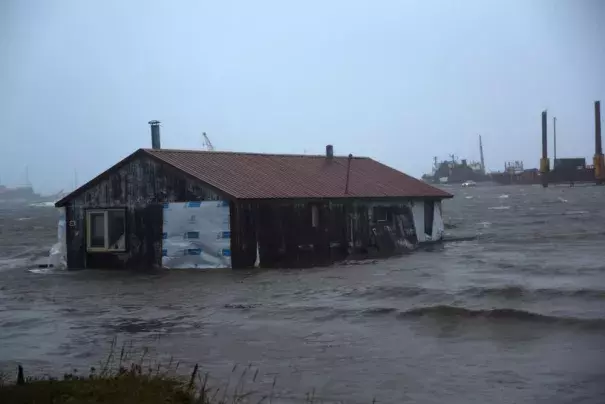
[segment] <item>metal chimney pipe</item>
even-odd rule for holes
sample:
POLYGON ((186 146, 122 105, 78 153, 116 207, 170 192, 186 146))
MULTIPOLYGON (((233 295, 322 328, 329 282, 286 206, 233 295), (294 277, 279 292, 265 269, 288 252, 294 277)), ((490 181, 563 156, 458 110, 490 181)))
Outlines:
POLYGON ((326 148, 326 158, 328 159, 332 159, 334 154, 333 153, 333 146, 331 145, 327 145, 326 148))
POLYGON ((161 149, 160 134, 160 121, 156 120, 152 120, 147 123, 151 126, 151 133, 152 149, 157 150, 161 149))
POLYGON ((352 153, 351 155, 350 153, 348 157, 347 168, 346 178, 345 189, 345 194, 348 194, 349 192, 349 185, 351 168, 351 164, 353 157, 352 153))

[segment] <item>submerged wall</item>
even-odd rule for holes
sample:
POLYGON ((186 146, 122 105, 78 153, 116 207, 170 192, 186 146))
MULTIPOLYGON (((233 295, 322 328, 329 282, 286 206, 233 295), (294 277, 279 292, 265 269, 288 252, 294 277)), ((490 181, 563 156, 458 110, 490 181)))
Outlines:
POLYGON ((410 201, 406 200, 383 202, 375 202, 360 200, 343 201, 304 201, 291 203, 266 201, 258 202, 241 202, 233 205, 231 221, 232 253, 232 263, 234 268, 251 268, 255 266, 278 268, 321 266, 348 259, 362 259, 372 257, 384 257, 405 252, 414 249, 418 242, 410 201))

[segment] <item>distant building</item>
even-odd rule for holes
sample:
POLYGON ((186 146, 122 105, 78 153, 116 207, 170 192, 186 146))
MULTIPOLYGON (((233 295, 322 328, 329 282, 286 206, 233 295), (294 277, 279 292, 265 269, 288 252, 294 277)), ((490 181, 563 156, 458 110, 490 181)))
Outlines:
POLYGON ((326 265, 340 260, 391 255, 404 252, 423 242, 440 240, 443 234, 441 200, 453 197, 448 193, 366 157, 334 156, 332 146, 327 146, 325 156, 286 155, 159 149, 159 136, 156 132, 155 149, 140 149, 57 202, 56 206, 65 209, 67 227, 66 242, 66 260, 69 269, 90 268, 217 267, 250 268, 256 266, 281 268, 326 265))

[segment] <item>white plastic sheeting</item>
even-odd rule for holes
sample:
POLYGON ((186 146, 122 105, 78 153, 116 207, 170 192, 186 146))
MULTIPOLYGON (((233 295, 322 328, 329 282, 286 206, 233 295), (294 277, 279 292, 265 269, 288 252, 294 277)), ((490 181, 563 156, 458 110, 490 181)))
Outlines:
POLYGON ((59 208, 59 217, 57 233, 57 242, 51 247, 48 260, 48 267, 64 269, 67 267, 66 258, 66 223, 65 208, 59 208))
POLYGON ((424 229, 425 229, 424 222, 424 202, 420 201, 421 202, 416 201, 412 203, 411 209, 412 211, 414 224, 418 241, 420 243, 427 241, 424 229))
POLYGON ((434 208, 432 234, 425 234, 425 206, 429 206, 423 202, 413 202, 412 207, 413 218, 418 240, 420 243, 424 242, 437 241, 443 238, 444 232, 444 224, 442 216, 441 203, 440 201, 434 201, 434 208))
POLYGON ((432 230, 433 232, 432 237, 432 241, 442 240, 445 232, 443 219, 442 214, 442 204, 440 201, 434 203, 434 207, 433 226, 432 230))
POLYGON ((231 268, 229 205, 227 201, 205 201, 201 202, 164 203, 163 219, 162 266, 166 268, 196 268, 200 269, 221 268, 231 268))

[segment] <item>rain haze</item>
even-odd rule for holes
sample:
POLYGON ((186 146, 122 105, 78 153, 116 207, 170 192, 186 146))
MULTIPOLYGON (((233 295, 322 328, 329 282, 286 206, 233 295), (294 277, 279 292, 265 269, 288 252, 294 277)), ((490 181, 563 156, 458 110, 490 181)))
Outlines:
POLYGON ((589 157, 594 153, 592 102, 605 94, 604 2, 597 1, 349 1, 144 1, 0 1, 0 116, 2 124, 0 155, 0 183, 11 186, 24 184, 26 165, 35 190, 45 192, 73 189, 75 169, 81 184, 140 147, 150 147, 148 120, 162 121, 162 148, 202 148, 201 132, 206 131, 217 149, 235 151, 321 154, 326 143, 334 144, 336 154, 367 155, 417 177, 430 170, 433 156, 444 158, 451 154, 478 161, 478 133, 483 136, 487 170, 499 170, 506 160, 524 160, 526 167, 537 167, 540 155, 540 112, 545 109, 558 118, 559 155, 589 157))
MULTIPOLYGON (((189 381, 208 374, 210 390, 224 396, 235 385, 250 402, 302 403, 311 392, 322 403, 513 404, 602 404, 605 396, 605 231, 605 162, 601 149, 601 104, 605 99, 605 0, 315 1, 50 1, 0 0, 0 403, 25 403, 9 397, 44 387, 61 402, 103 402, 120 383, 137 383, 136 369, 182 373, 189 381), (73 373, 85 379, 40 383, 32 378, 73 373), (131 363, 135 377, 112 378, 131 363), (88 181, 129 155, 133 156, 94 181, 88 181), (549 139, 548 154, 542 157, 542 137, 549 139), (205 147, 204 132, 218 152, 205 147), (161 148, 156 131, 161 120, 161 148)), ((161 395, 124 386, 119 397, 133 404, 166 403, 161 395)))

